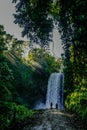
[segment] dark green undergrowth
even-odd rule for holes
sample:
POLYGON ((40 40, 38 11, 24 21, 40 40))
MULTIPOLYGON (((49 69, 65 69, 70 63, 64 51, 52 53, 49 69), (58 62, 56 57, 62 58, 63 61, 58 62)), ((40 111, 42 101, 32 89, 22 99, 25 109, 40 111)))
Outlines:
POLYGON ((65 103, 67 108, 69 109, 80 116, 82 116, 80 117, 84 120, 87 120, 87 97, 86 99, 87 95, 87 90, 85 87, 82 92, 81 88, 79 91, 77 91, 75 90, 74 92, 67 96, 65 103))
POLYGON ((30 110, 25 107, 26 106, 20 105, 15 104, 17 103, 10 102, 6 102, 0 101, 0 122, 1 126, 0 124, 0 130, 5 130, 14 128, 16 123, 22 121, 23 122, 27 117, 32 118, 34 116, 35 112, 34 110, 30 110))

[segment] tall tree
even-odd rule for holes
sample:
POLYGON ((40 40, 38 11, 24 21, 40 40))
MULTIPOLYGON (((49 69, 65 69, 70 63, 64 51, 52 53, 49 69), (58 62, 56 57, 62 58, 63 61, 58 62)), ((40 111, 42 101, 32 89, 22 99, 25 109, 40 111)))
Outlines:
POLYGON ((21 0, 17 1, 13 0, 13 2, 17 2, 16 9, 16 13, 14 14, 15 20, 14 22, 19 25, 19 26, 23 28, 22 34, 23 36, 27 35, 28 39, 29 37, 31 41, 38 43, 38 42, 40 43, 47 44, 48 42, 48 41, 52 40, 51 38, 52 26, 53 28, 52 21, 53 23, 52 18, 49 13, 51 2, 51 0, 35 0, 37 1, 33 0, 21 0))
POLYGON ((87 12, 86 8, 87 2, 86 0, 82 1, 83 0, 70 0, 66 1, 60 0, 60 11, 56 16, 56 22, 58 19, 59 29, 61 34, 61 38, 63 42, 65 53, 65 74, 65 86, 66 86, 69 93, 68 94, 70 95, 71 92, 71 96, 67 96, 69 97, 67 99, 68 105, 66 106, 71 109, 82 115, 83 119, 87 113, 87 109, 85 107, 86 98, 87 94, 87 84, 86 80, 87 72, 87 60, 86 55, 87 57, 86 50, 87 52, 86 46, 87 38, 86 40, 87 35, 87 31, 86 27, 87 23, 86 18, 87 20, 87 12), (70 80, 68 81, 67 77, 70 77, 70 80), (81 110, 84 109, 84 111, 81 110), (77 100, 78 97, 78 102, 77 100), (79 96, 76 96, 77 95, 79 96))

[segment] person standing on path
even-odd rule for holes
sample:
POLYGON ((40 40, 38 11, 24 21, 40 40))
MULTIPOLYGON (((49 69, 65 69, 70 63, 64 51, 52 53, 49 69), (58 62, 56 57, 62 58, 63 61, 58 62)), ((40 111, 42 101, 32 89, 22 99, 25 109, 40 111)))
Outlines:
POLYGON ((56 103, 56 109, 58 109, 58 103, 56 103))
POLYGON ((50 106, 50 108, 51 110, 53 105, 51 101, 50 106))

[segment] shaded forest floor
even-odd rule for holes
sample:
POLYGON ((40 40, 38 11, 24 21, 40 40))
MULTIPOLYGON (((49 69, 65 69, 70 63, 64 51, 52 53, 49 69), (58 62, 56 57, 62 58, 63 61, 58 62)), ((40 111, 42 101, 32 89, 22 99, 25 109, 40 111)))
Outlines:
MULTIPOLYGON (((66 112, 62 111, 59 111, 55 109, 50 110, 51 109, 46 110, 40 110, 35 114, 33 118, 30 119, 28 116, 25 121, 21 122, 16 122, 14 128, 14 130, 86 130, 87 128, 86 128, 87 126, 83 124, 85 123, 84 122, 76 116, 74 114, 70 114, 66 112)), ((11 129, 13 130, 13 128, 11 129)))

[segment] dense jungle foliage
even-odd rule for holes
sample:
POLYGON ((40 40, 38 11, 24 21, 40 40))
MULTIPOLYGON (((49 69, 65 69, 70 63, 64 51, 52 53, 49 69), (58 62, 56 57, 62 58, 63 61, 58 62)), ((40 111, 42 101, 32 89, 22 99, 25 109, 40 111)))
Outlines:
POLYGON ((87 19, 87 10, 86 8, 87 4, 87 0, 66 0, 68 1, 60 0, 29 0, 11 0, 16 3, 16 12, 14 15, 15 19, 15 23, 24 29, 23 30, 22 35, 25 36, 26 34, 30 41, 31 42, 19 40, 15 38, 11 35, 6 33, 3 26, 0 24, 0 118, 1 130, 6 129, 12 125, 13 120, 21 120, 28 116, 32 116, 35 112, 29 109, 33 108, 36 102, 41 98, 45 103, 46 88, 49 75, 54 72, 59 72, 62 67, 63 69, 65 79, 64 84, 65 88, 64 93, 65 91, 65 107, 71 111, 81 116, 85 120, 87 120, 87 46, 87 19), (51 40, 52 42, 52 29, 56 26, 61 35, 62 44, 64 49, 64 54, 62 54, 62 58, 55 59, 52 55, 44 49, 44 45, 48 45, 51 40), (25 52, 25 48, 30 49, 28 47, 32 42, 38 44, 42 47, 38 48, 34 48, 29 51, 28 57, 23 57, 25 52), (15 115, 16 112, 16 117, 15 115))
POLYGON ((18 40, 11 35, 6 33, 4 30, 4 28, 1 24, 0 27, 0 121, 1 127, 0 127, 2 130, 5 129, 10 128, 10 127, 15 119, 17 121, 25 119, 28 116, 32 116, 34 112, 35 111, 33 111, 29 109, 34 108, 37 101, 41 100, 45 103, 46 92, 48 79, 49 75, 54 72, 59 72, 62 62, 61 58, 56 59, 52 56, 43 48, 35 48, 30 51, 29 52, 27 57, 26 57, 23 55, 25 51, 27 45, 27 49, 29 45, 29 42, 25 41, 22 41, 18 40), (14 114, 16 113, 16 115, 14 118, 14 114))
POLYGON ((15 19, 15 23, 17 24, 24 29, 22 33, 24 34, 22 35, 27 35, 31 40, 32 41, 36 41, 43 45, 48 43, 46 42, 52 40, 52 29, 55 25, 56 24, 61 35, 61 38, 64 50, 64 54, 62 54, 62 57, 64 61, 64 65, 65 85, 65 104, 67 108, 79 114, 82 118, 86 119, 87 115, 87 79, 87 53, 86 55, 87 49, 86 45, 87 43, 87 19, 87 10, 86 8, 87 4, 87 0, 66 0, 68 1, 60 0, 36 0, 38 1, 32 0, 19 0, 19 2, 16 1, 18 0, 14 0, 12 1, 16 3, 16 12, 14 15, 15 19))

